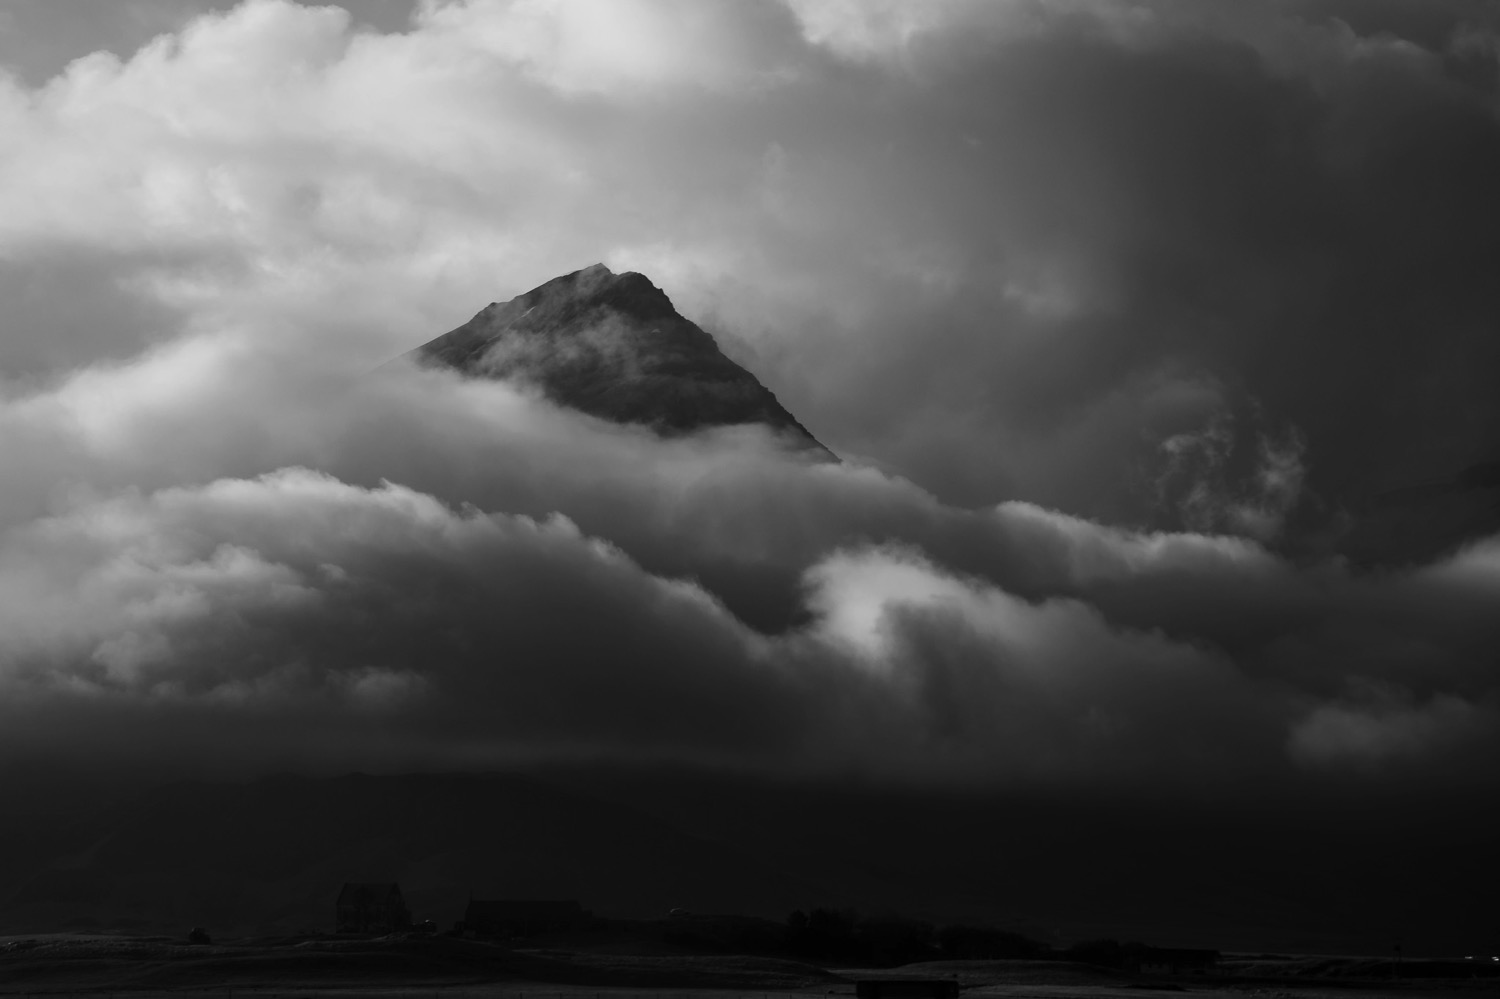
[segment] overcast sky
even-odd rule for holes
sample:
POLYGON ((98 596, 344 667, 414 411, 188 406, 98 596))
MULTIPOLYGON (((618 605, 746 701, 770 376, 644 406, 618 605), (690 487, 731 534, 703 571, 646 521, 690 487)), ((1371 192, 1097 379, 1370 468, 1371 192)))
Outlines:
POLYGON ((1500 17, 1480 0, 929 0, 572 0, 349 0, 343 8, 270 0, 0 0, 0 752, 241 772, 489 766, 535 759, 671 760, 776 776, 848 776, 928 787, 1235 787, 1269 797, 1328 786, 1376 795, 1491 784, 1500 735, 1500 495, 1484 465, 1500 459, 1500 17), (646 274, 847 463, 812 465, 751 428, 668 441, 557 409, 516 387, 375 367, 497 302, 594 261, 646 274))

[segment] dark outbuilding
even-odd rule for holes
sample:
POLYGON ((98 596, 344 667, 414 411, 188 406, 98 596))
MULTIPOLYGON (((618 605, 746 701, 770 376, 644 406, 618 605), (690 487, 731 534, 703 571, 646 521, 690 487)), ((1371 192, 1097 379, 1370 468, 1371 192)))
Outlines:
POLYGON ((389 933, 406 928, 411 920, 399 887, 396 883, 345 883, 339 894, 336 906, 336 926, 339 933, 389 933))

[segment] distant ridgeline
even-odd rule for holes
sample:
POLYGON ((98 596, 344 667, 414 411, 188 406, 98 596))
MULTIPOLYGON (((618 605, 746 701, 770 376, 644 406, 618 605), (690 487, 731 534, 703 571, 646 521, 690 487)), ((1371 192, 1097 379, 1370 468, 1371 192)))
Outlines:
POLYGON ((678 313, 666 295, 641 273, 615 274, 601 263, 551 280, 505 303, 492 303, 463 325, 411 351, 406 357, 423 366, 449 368, 471 376, 516 379, 536 385, 552 401, 616 423, 648 425, 663 435, 684 434, 710 427, 761 423, 800 448, 835 461, 834 456, 805 429, 753 375, 724 355, 710 335, 678 313))
POLYGON ((577 900, 489 900, 471 899, 467 905, 464 919, 456 929, 480 936, 502 937, 521 936, 583 928, 592 923, 592 913, 584 910, 577 900))

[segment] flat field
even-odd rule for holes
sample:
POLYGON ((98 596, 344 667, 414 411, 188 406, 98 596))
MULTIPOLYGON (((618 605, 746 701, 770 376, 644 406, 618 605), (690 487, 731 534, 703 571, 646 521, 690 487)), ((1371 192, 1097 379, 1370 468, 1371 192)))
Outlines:
POLYGON ((167 938, 57 934, 0 937, 0 997, 35 999, 439 999, 853 999, 855 980, 867 977, 916 977, 958 979, 964 999, 1168 999, 1175 993, 1202 999, 1453 999, 1500 995, 1500 979, 1473 977, 1383 979, 1350 975, 1294 975, 1305 964, 1288 964, 1279 978, 1265 965, 1255 969, 1261 976, 1150 978, 1084 965, 1050 961, 931 962, 885 969, 828 968, 786 959, 737 955, 640 955, 516 949, 449 937, 262 939, 193 946, 167 938))

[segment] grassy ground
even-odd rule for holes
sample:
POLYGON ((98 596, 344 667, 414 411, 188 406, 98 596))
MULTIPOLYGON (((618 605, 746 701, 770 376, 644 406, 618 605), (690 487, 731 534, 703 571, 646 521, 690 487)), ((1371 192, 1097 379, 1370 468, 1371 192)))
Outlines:
MULTIPOLYGON (((579 999, 608 990, 618 999, 636 999, 618 990, 685 989, 744 990, 747 996, 808 990, 824 991, 842 980, 819 967, 792 961, 742 956, 619 955, 509 949, 482 942, 449 938, 323 939, 243 942, 194 946, 163 938, 74 937, 54 936, 0 939, 0 993, 37 995, 115 989, 138 994, 159 991, 183 995, 210 987, 277 992, 295 986, 323 990, 377 986, 448 989, 485 984, 519 995, 523 983, 550 983, 552 996, 579 999)), ((533 987, 538 999, 548 999, 533 987)))
POLYGON ((253 987, 197 987, 193 989, 67 989, 26 992, 0 988, 0 996, 29 996, 34 999, 816 999, 824 993, 816 991, 793 993, 679 989, 648 990, 630 989, 561 990, 549 983, 450 984, 446 986, 377 986, 299 986, 289 983, 271 983, 253 987))
POLYGON ((0 938, 0 998, 48 999, 528 999, 852 999, 855 979, 895 975, 958 980, 967 999, 1141 999, 1151 993, 1192 993, 1193 999, 1348 999, 1353 991, 1362 999, 1495 996, 1500 982, 1493 978, 1379 978, 1382 967, 1350 959, 1226 962, 1237 975, 1152 979, 1084 965, 1047 961, 982 961, 926 962, 895 969, 826 969, 800 962, 763 957, 579 952, 560 949, 514 949, 450 937, 358 940, 335 938, 252 940, 197 946, 162 937, 43 935, 0 938))

